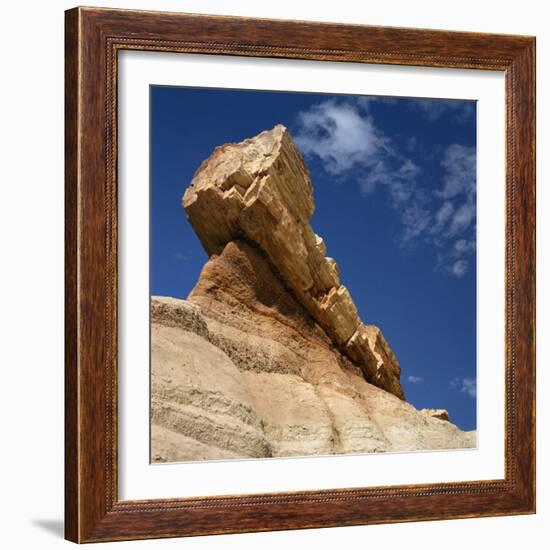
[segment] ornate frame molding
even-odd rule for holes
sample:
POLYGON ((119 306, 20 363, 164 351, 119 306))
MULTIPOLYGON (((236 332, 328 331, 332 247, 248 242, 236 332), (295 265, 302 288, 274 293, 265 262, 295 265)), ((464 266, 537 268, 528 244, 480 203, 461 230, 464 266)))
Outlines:
POLYGON ((89 542, 224 533, 535 513, 535 38, 529 37, 425 30, 87 8, 75 8, 66 12, 66 269, 66 422, 66 538, 76 542, 89 542), (123 49, 376 63, 504 71, 506 83, 506 473, 503 480, 252 495, 119 502, 117 487, 117 119, 117 53, 123 49))

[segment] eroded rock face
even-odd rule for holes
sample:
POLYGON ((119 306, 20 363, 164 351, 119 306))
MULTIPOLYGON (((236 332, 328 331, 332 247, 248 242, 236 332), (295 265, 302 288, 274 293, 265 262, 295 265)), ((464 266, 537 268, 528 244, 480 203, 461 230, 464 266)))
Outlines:
MULTIPOLYGON (((475 433, 464 433, 452 424, 420 411, 394 395, 366 381, 362 369, 343 353, 286 285, 263 250, 256 245, 238 239, 230 242, 207 262, 195 287, 187 300, 156 297, 152 299, 152 456, 154 462, 238 458, 255 458, 475 447, 475 433)), ((367 327, 365 338, 371 339, 376 361, 385 361, 388 351, 379 331, 367 327)))
POLYGON ((334 259, 327 257, 324 242, 311 228, 310 220, 314 210, 313 193, 307 167, 284 126, 279 125, 239 144, 227 144, 217 148, 198 170, 184 195, 183 204, 191 224, 209 255, 219 255, 226 245, 237 239, 245 239, 258 247, 298 301, 327 334, 332 342, 359 367, 367 381, 403 399, 404 395, 400 382, 400 366, 395 356, 378 328, 363 324, 349 291, 341 284, 338 267, 334 259))
MULTIPOLYGON (((151 409, 152 455, 153 461, 176 461, 190 459, 217 459, 250 456, 270 456, 269 445, 250 397, 242 382, 240 372, 225 353, 210 343, 201 335, 174 327, 169 320, 168 324, 152 322, 152 398, 151 409)), ((166 311, 174 306, 174 302, 164 304, 166 311)), ((182 306, 175 305, 181 312, 182 306)))
POLYGON ((445 409, 422 409, 419 411, 433 418, 435 418, 439 419, 443 421, 449 421, 449 415, 447 410, 445 409))

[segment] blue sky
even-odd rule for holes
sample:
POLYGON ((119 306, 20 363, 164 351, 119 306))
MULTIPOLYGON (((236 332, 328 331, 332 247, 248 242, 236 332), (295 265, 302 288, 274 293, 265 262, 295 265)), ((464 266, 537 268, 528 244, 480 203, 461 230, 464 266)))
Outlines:
POLYGON ((329 253, 340 266, 342 282, 349 288, 364 323, 379 325, 402 365, 402 382, 408 401, 420 408, 448 408, 451 420, 465 430, 476 428, 476 259, 475 255, 476 111, 475 102, 438 99, 418 99, 151 86, 151 294, 185 298, 192 289, 207 258, 184 213, 180 200, 196 169, 218 144, 243 140, 280 123, 286 125, 309 166, 314 189, 316 210, 312 220, 313 230, 324 238, 329 253))

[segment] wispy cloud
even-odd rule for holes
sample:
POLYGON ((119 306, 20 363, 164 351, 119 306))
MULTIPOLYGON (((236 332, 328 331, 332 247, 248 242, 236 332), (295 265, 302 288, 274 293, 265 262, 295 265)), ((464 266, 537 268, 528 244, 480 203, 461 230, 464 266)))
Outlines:
POLYGON ((340 100, 330 99, 313 106, 308 110, 299 114, 294 140, 304 155, 319 159, 326 172, 344 179, 354 175, 365 195, 372 194, 380 188, 386 189, 391 196, 393 207, 406 210, 406 232, 413 235, 417 230, 413 227, 421 211, 417 198, 417 180, 421 169, 408 157, 400 152, 390 138, 377 127, 371 113, 371 105, 376 102, 390 103, 397 101, 387 98, 360 97, 362 98, 340 100))
POLYGON ((448 268, 451 273, 458 277, 465 275, 469 267, 468 257, 475 253, 476 189, 476 148, 453 144, 446 149, 441 164, 445 172, 443 187, 436 193, 454 207, 452 214, 442 228, 441 233, 441 240, 447 251, 446 257, 450 264, 448 268))
POLYGON ((469 265, 467 260, 462 259, 460 260, 456 260, 449 268, 449 269, 455 276, 460 278, 466 274, 469 265))
POLYGON ((435 210, 433 223, 429 229, 429 233, 435 237, 436 237, 442 234, 444 229, 446 228, 454 212, 454 205, 449 201, 445 201, 435 210))
POLYGON ((379 131, 375 127, 370 116, 366 113, 368 102, 359 102, 327 100, 298 115, 299 130, 295 137, 295 142, 305 155, 316 156, 320 158, 326 171, 334 175, 341 175, 358 166, 373 166, 381 160, 387 147, 387 138, 379 131))
POLYGON ((476 157, 474 148, 452 143, 446 150, 443 158, 441 164, 446 171, 443 183, 443 188, 438 191, 438 195, 445 199, 449 199, 461 195, 468 197, 475 195, 476 171, 476 157))
MULTIPOLYGON (((399 214, 403 229, 400 242, 407 247, 417 240, 433 245, 438 250, 437 257, 441 266, 449 273, 460 279, 466 274, 470 265, 468 258, 475 250, 476 186, 476 148, 453 144, 444 149, 439 162, 443 175, 439 186, 434 190, 423 185, 421 168, 410 158, 417 146, 417 137, 409 137, 401 148, 381 130, 373 114, 372 106, 377 102, 392 106, 397 100, 390 98, 362 97, 361 98, 329 99, 315 105, 298 115, 294 136, 295 142, 306 157, 317 158, 326 172, 340 179, 355 179, 366 196, 382 189, 389 194, 391 204, 399 214)), ((438 119, 446 112, 475 114, 475 104, 443 100, 409 100, 409 108, 421 110, 430 121, 438 119)))
POLYGON ((454 122, 463 123, 475 116, 475 101, 436 99, 416 99, 409 102, 410 107, 419 111, 431 122, 435 122, 443 116, 450 114, 454 122))
POLYGON ((464 393, 473 398, 477 398, 477 384, 475 378, 466 377, 464 378, 455 378, 451 381, 450 386, 453 390, 460 393, 464 393))
POLYGON ((179 251, 175 251, 172 255, 173 258, 178 261, 183 261, 187 260, 187 256, 183 254, 183 253, 179 251))
POLYGON ((385 154, 373 165, 371 170, 360 180, 360 184, 363 191, 368 194, 374 192, 379 185, 386 186, 392 198, 395 207, 399 207, 413 198, 416 190, 416 179, 421 169, 409 159, 402 157, 388 147, 385 154))
POLYGON ((422 382, 424 378, 411 375, 409 375, 407 379, 408 381, 409 382, 413 384, 418 384, 422 382))

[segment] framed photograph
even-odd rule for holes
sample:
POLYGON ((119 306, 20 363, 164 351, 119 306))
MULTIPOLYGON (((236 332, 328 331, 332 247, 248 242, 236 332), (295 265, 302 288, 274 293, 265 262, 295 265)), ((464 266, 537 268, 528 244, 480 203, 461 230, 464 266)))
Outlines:
POLYGON ((75 7, 66 13, 66 538, 76 543, 535 513, 535 41, 532 37, 75 7))

